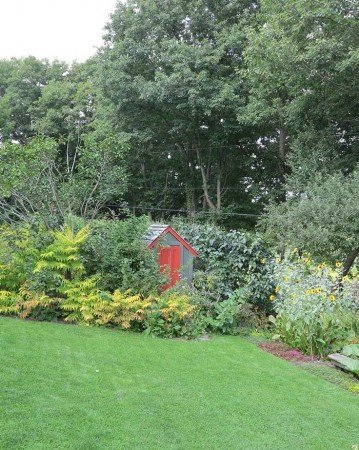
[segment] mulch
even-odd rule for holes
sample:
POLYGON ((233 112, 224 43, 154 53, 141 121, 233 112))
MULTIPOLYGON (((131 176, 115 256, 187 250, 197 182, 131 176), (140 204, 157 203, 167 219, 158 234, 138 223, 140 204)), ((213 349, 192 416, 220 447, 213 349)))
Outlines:
POLYGON ((314 356, 305 355, 298 350, 291 348, 280 342, 274 341, 266 341, 258 344, 259 347, 263 350, 274 355, 287 361, 290 361, 297 364, 309 362, 315 362, 320 360, 314 356))

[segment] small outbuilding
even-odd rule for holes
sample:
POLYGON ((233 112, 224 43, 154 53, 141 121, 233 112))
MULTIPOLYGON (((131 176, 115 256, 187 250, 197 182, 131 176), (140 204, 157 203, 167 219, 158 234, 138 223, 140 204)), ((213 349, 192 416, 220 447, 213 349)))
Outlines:
POLYGON ((154 224, 150 226, 144 238, 149 248, 157 251, 160 271, 169 273, 170 280, 163 288, 163 290, 169 289, 182 279, 187 281, 190 285, 193 275, 193 259, 198 256, 197 251, 169 225, 159 224, 154 224))

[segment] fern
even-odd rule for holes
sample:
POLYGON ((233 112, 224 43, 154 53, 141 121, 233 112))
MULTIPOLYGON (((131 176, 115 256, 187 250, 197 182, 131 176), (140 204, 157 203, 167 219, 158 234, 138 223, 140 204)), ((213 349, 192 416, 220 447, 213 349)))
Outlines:
POLYGON ((111 305, 111 321, 114 325, 118 325, 125 329, 133 328, 138 330, 143 329, 143 325, 146 315, 147 309, 151 307, 153 300, 152 298, 143 299, 140 295, 131 295, 129 291, 125 293, 118 290, 113 293, 113 301, 111 305))
POLYGON ((91 324, 99 323, 98 320, 98 315, 102 308, 105 308, 111 299, 110 295, 99 290, 97 286, 97 277, 91 277, 83 280, 71 280, 65 281, 61 287, 60 291, 65 297, 61 303, 61 308, 65 313, 65 320, 72 322, 83 322, 91 324))
POLYGON ((9 291, 4 290, 0 290, 0 314, 7 315, 13 315, 18 313, 19 311, 19 305, 18 303, 20 298, 19 297, 16 293, 9 291))
POLYGON ((60 280, 70 280, 78 278, 84 271, 84 267, 80 257, 80 246, 86 239, 88 235, 88 228, 86 227, 82 228, 78 233, 74 233, 70 227, 67 224, 62 231, 57 231, 53 232, 53 242, 41 253, 40 258, 36 265, 35 272, 48 271, 53 274, 54 277, 60 280))
POLYGON ((46 311, 52 307, 57 306, 59 302, 58 298, 49 297, 45 292, 37 290, 32 290, 27 287, 27 285, 23 285, 19 290, 19 294, 20 299, 18 303, 19 318, 25 318, 30 317, 34 314, 40 310, 44 310, 46 316, 46 311))

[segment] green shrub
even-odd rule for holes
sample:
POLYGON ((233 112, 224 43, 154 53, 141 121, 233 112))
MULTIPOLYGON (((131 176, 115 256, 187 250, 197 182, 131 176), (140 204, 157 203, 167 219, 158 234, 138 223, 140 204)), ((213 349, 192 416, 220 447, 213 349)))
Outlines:
POLYGON ((213 318, 210 318, 208 322, 212 330, 220 332, 224 334, 237 334, 239 325, 237 319, 241 308, 241 304, 240 304, 232 298, 229 298, 221 302, 216 303, 214 310, 213 318))
POLYGON ((307 255, 302 258, 287 259, 277 265, 276 274, 278 281, 278 286, 270 297, 273 302, 277 317, 272 319, 275 324, 276 333, 281 340, 291 346, 299 349, 305 353, 323 356, 340 349, 358 336, 359 328, 359 299, 353 295, 352 280, 345 279, 343 287, 338 284, 340 264, 335 270, 323 264, 316 266, 307 255))
POLYGON ((158 274, 158 266, 153 252, 149 251, 142 240, 145 221, 133 219, 124 223, 99 221, 95 222, 91 242, 88 227, 82 227, 74 220, 71 227, 68 223, 60 230, 48 232, 42 248, 35 245, 38 235, 29 225, 13 228, 4 226, 0 241, 0 313, 41 320, 63 319, 70 322, 100 325, 118 326, 124 329, 130 329, 167 337, 193 337, 201 331, 196 315, 198 308, 191 303, 189 296, 172 293, 158 295, 158 288, 164 281, 158 274), (98 255, 96 275, 86 276, 84 255, 91 253, 89 249, 93 249, 93 256, 98 255), (119 282, 121 286, 112 293, 102 290, 100 274, 105 277, 105 283, 119 282), (144 292, 154 292, 151 296, 141 294, 144 292), (103 237, 105 244, 99 243, 103 237), (125 292, 127 286, 132 288, 125 292))
POLYGON ((14 225, 3 225, 0 230, 0 313, 8 315, 18 315, 23 318, 28 317, 41 320, 52 320, 58 317, 59 313, 58 309, 43 292, 41 276, 35 273, 36 266, 46 245, 50 243, 52 238, 51 234, 43 225, 36 223, 19 223, 14 225))
POLYGON ((194 285, 202 294, 213 301, 213 305, 230 297, 235 290, 242 289, 241 296, 248 302, 254 305, 261 310, 270 311, 271 305, 268 298, 273 289, 272 266, 270 260, 271 254, 260 236, 252 233, 237 231, 226 231, 214 225, 176 222, 174 226, 191 244, 199 252, 199 257, 194 260, 195 267, 194 285))
POLYGON ((116 291, 112 294, 101 291, 97 288, 95 279, 87 279, 77 282, 68 282, 63 291, 66 297, 60 304, 65 314, 65 320, 97 325, 117 326, 125 330, 143 331, 149 334, 164 337, 175 337, 192 338, 198 336, 204 331, 205 325, 197 307, 192 304, 188 296, 172 293, 168 293, 157 296, 142 297, 138 294, 134 295, 130 292, 116 291))
POLYGON ((87 277, 89 278, 70 280, 64 280, 60 288, 60 292, 63 296, 60 305, 61 310, 63 311, 64 319, 69 322, 93 324, 99 323, 98 320, 98 309, 112 300, 109 294, 100 290, 97 285, 98 280, 94 277, 87 277))
POLYGON ((197 337, 203 333, 206 327, 206 323, 198 308, 193 304, 188 296, 174 293, 165 293, 158 297, 151 300, 151 305, 146 311, 146 315, 144 323, 146 333, 164 337, 175 337, 190 338, 197 337))
POLYGON ((19 306, 18 304, 21 298, 21 296, 15 292, 5 290, 1 290, 0 293, 0 314, 5 315, 17 315, 19 312, 19 306))
POLYGON ((264 329, 267 325, 267 315, 262 311, 258 311, 255 306, 247 302, 243 295, 243 291, 239 289, 239 290, 233 292, 229 298, 221 302, 215 303, 214 312, 211 318, 208 319, 208 323, 211 330, 225 334, 238 334, 249 329, 264 329))
POLYGON ((29 223, 12 225, 13 226, 5 225, 0 226, 0 289, 8 291, 18 291, 23 284, 30 281, 35 283, 36 277, 34 274, 35 265, 39 258, 42 250, 47 243, 51 241, 51 234, 42 226, 31 226, 29 223))
POLYGON ((86 273, 90 276, 94 275, 98 276, 100 289, 113 292, 117 289, 138 293, 145 296, 153 293, 157 293, 160 286, 166 283, 163 276, 159 274, 156 255, 148 249, 143 237, 149 225, 146 217, 140 218, 132 218, 121 221, 115 220, 98 220, 89 222, 89 236, 82 248, 81 253, 83 257, 86 273))
POLYGON ((68 297, 65 287, 72 283, 78 283, 84 273, 84 268, 80 255, 80 246, 86 239, 88 232, 85 227, 76 233, 66 224, 62 230, 50 232, 40 228, 34 229, 28 224, 9 228, 1 235, 0 256, 2 263, 0 267, 0 282, 7 290, 3 288, 0 300, 0 314, 17 314, 23 318, 32 318, 42 320, 51 320, 63 318, 62 304, 68 297))

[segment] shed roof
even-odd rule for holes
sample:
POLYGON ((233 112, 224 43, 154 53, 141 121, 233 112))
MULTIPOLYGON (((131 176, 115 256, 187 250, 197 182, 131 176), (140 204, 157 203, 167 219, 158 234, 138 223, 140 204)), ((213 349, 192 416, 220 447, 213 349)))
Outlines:
POLYGON ((183 238, 170 226, 165 224, 152 224, 149 228, 144 238, 145 241, 149 247, 149 248, 153 248, 158 242, 160 238, 164 237, 168 233, 170 234, 177 240, 194 256, 199 256, 196 250, 183 238))

